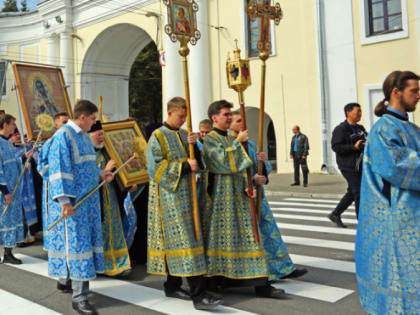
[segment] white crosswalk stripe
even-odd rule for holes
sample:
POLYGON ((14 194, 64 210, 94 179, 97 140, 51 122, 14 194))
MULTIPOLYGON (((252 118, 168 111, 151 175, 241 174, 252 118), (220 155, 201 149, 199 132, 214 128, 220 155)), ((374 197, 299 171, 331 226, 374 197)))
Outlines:
MULTIPOLYGON (((278 211, 297 212, 305 213, 322 214, 326 216, 332 211, 320 210, 316 209, 298 208, 279 207, 281 208, 273 207, 271 207, 271 210, 274 212, 278 211)), ((354 217, 357 215, 353 212, 346 212, 341 215, 341 216, 350 217, 354 217)))
POLYGON ((24 314, 39 315, 56 315, 61 314, 56 312, 38 304, 1 289, 0 290, 0 314, 9 315, 20 315, 24 314))
MULTIPOLYGON (((322 208, 335 209, 336 207, 336 205, 327 204, 311 203, 304 203, 284 201, 269 201, 270 206, 302 206, 314 208, 322 208)), ((350 210, 354 209, 354 207, 349 207, 350 210)))
MULTIPOLYGON (((304 216, 300 215, 296 215, 280 214, 274 213, 274 217, 277 218, 289 219, 302 220, 314 221, 325 222, 332 222, 326 217, 309 216, 307 215, 304 216)), ((357 220, 355 219, 346 219, 345 222, 348 223, 357 224, 357 220)))

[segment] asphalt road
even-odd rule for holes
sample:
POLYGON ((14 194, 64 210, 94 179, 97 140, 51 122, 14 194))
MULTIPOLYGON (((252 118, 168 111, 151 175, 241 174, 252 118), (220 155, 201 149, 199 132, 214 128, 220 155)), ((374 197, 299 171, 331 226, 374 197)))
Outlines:
MULTIPOLYGON (((343 216, 343 221, 349 225, 347 229, 336 228, 326 217, 338 200, 331 199, 311 199, 269 196, 270 203, 290 254, 296 265, 307 268, 309 272, 298 280, 286 280, 277 285, 287 291, 287 298, 279 300, 256 298, 251 288, 231 289, 224 292, 225 304, 212 312, 218 314, 262 314, 271 315, 285 314, 289 315, 298 314, 366 314, 360 306, 355 277, 354 254, 354 245, 356 222, 354 208, 349 209, 343 216)), ((32 246, 16 250, 24 264, 19 266, 0 264, 0 314, 75 314, 71 308, 71 295, 61 293, 56 290, 56 281, 47 275, 47 255, 42 249, 41 243, 32 246)), ((163 277, 147 275, 144 265, 136 265, 132 274, 124 279, 101 277, 91 283, 91 300, 97 307, 100 314, 205 314, 194 309, 191 302, 166 298, 162 292, 163 277)))

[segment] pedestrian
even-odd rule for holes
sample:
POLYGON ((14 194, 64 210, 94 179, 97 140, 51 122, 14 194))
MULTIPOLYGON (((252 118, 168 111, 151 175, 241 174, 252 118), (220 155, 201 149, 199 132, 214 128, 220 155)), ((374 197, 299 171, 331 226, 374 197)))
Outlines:
POLYGON ((167 279, 164 285, 165 296, 187 300, 192 300, 195 309, 206 310, 212 309, 223 302, 220 298, 213 295, 207 291, 205 276, 207 272, 204 251, 203 238, 195 239, 192 201, 192 189, 191 172, 196 172, 205 165, 201 162, 201 154, 195 144, 199 135, 195 133, 188 133, 180 128, 186 120, 186 101, 180 97, 175 97, 169 101, 167 107, 168 117, 164 125, 153 132, 149 140, 147 151, 147 163, 149 179, 148 252, 147 272, 151 274, 166 275, 167 279), (189 144, 194 144, 196 159, 189 159, 189 144), (187 280, 190 290, 186 291, 181 288, 183 276, 187 280))
POLYGON ((291 184, 291 186, 300 186, 300 173, 299 168, 303 169, 302 170, 303 178, 303 186, 307 188, 308 182, 308 175, 309 171, 307 163, 307 157, 309 154, 309 142, 307 136, 301 133, 299 126, 295 126, 291 129, 294 134, 292 138, 290 152, 290 158, 293 159, 294 165, 294 183, 291 184))
MULTIPOLYGON (((261 215, 259 222, 260 234, 265 251, 269 274, 268 280, 272 282, 280 281, 281 279, 292 278, 297 278, 302 276, 307 273, 307 269, 303 268, 296 268, 290 257, 286 246, 282 239, 281 233, 278 227, 272 211, 264 192, 264 188, 262 188, 261 215)), ((257 152, 257 147, 252 141, 248 141, 248 154, 253 163, 252 168, 252 173, 254 185, 264 185, 268 183, 268 177, 273 168, 267 160, 267 156, 265 152, 257 152), (258 175, 258 161, 263 161, 263 175, 258 175)), ((230 134, 236 138, 241 130, 242 118, 239 110, 232 112, 232 122, 230 126, 230 134)))
POLYGON ((248 131, 240 131, 236 137, 227 134, 232 120, 231 109, 233 105, 225 100, 221 100, 211 103, 208 110, 208 116, 213 120, 213 130, 205 137, 203 152, 208 170, 208 188, 201 190, 203 237, 205 241, 208 275, 214 286, 231 287, 241 286, 254 287, 256 296, 270 298, 284 298, 284 291, 271 286, 268 281, 268 266, 264 249, 261 242, 257 243, 253 227, 250 203, 247 191, 246 169, 252 165, 252 161, 241 143, 249 140, 248 131))
POLYGON ((368 314, 419 314, 420 308, 420 128, 415 124, 408 121, 408 112, 414 112, 420 98, 419 89, 419 76, 409 71, 395 71, 388 75, 383 84, 384 100, 379 103, 375 109, 375 114, 380 118, 373 126, 368 137, 363 164, 363 170, 359 220, 357 230, 355 255, 356 265, 356 272, 361 304, 368 314))
MULTIPOLYGON (((15 123, 16 119, 8 113, 0 117, 0 246, 4 246, 4 250, 3 263, 20 264, 23 262, 14 256, 12 252, 13 248, 19 243, 24 241, 24 233, 22 203, 22 185, 18 185, 13 197, 12 192, 17 183, 18 178, 22 168, 22 162, 21 158, 15 155, 13 144, 8 139, 14 132, 16 127, 15 123), (8 209, 6 213, 2 212, 8 204, 8 209)), ((24 156, 29 159, 33 154, 33 151, 28 151, 24 156)))
POLYGON ((332 135, 331 144, 333 150, 336 154, 337 165, 346 181, 348 185, 347 191, 333 211, 327 217, 340 228, 346 228, 341 219, 341 214, 355 201, 356 215, 358 218, 360 197, 360 189, 361 181, 363 152, 365 144, 367 133, 364 127, 358 123, 362 116, 361 106, 357 103, 350 103, 344 106, 344 111, 346 119, 335 128, 332 135))
POLYGON ((112 181, 114 176, 111 172, 100 170, 96 165, 96 156, 94 147, 87 133, 96 121, 97 107, 88 100, 80 100, 74 107, 74 118, 70 120, 55 133, 44 153, 47 158, 47 163, 42 163, 40 167, 48 165, 48 171, 43 175, 48 181, 48 227, 62 216, 66 218, 48 232, 48 272, 50 276, 59 277, 57 288, 64 292, 72 292, 72 308, 81 314, 97 314, 93 305, 88 302, 89 281, 95 278, 97 273, 104 273, 104 257, 99 192, 96 192, 84 201, 77 210, 73 210, 73 205, 98 185, 100 180, 112 181))

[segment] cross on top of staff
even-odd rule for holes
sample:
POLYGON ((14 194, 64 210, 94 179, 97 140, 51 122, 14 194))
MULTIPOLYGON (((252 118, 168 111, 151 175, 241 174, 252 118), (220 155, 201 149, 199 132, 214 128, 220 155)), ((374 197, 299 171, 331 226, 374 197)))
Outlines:
POLYGON ((248 15, 251 21, 255 21, 258 17, 260 20, 260 38, 257 44, 257 47, 260 52, 269 52, 271 49, 271 44, 269 36, 270 34, 270 20, 274 20, 274 24, 278 25, 283 16, 283 13, 279 3, 277 3, 273 6, 271 6, 271 0, 262 0, 261 3, 256 0, 250 0, 247 10, 248 15))

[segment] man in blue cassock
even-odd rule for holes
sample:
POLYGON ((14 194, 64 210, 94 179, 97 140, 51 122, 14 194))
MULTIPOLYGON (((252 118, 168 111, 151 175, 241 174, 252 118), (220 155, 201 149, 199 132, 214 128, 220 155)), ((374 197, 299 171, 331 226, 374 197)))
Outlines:
POLYGON ((418 314, 420 309, 420 127, 408 121, 407 113, 414 111, 420 98, 418 81, 420 78, 412 72, 395 71, 386 78, 383 85, 385 99, 375 108, 375 114, 380 117, 371 130, 365 147, 362 179, 360 209, 356 240, 356 249, 355 254, 357 279, 362 307, 370 314, 418 314))
MULTIPOLYGON (((4 246, 4 254, 3 263, 20 264, 23 262, 12 255, 12 250, 17 244, 24 241, 24 233, 22 211, 22 187, 20 184, 12 198, 12 192, 17 182, 20 173, 22 169, 22 159, 15 157, 13 144, 7 140, 15 129, 15 118, 7 114, 0 118, 0 246, 4 246), (6 205, 9 205, 7 212, 3 214, 6 205)), ((33 151, 29 151, 26 156, 28 159, 33 153, 33 151)))
MULTIPOLYGON (((274 282, 277 280, 289 278, 297 278, 307 273, 307 269, 295 267, 290 257, 286 246, 282 239, 278 226, 263 190, 263 198, 261 202, 261 218, 259 222, 259 227, 268 266, 268 280, 274 282)), ((263 185, 268 183, 268 175, 272 172, 271 164, 267 161, 265 152, 257 152, 257 147, 252 141, 248 141, 248 154, 253 163, 252 168, 252 173, 254 185, 259 184, 263 185), (258 160, 264 161, 264 175, 258 175, 258 160)), ((232 112, 232 122, 230 126, 230 134, 235 137, 240 133, 242 125, 242 118, 239 110, 232 112)))
POLYGON ((48 196, 48 227, 62 216, 66 218, 48 232, 48 274, 59 278, 58 288, 63 291, 73 291, 72 300, 72 307, 81 314, 97 314, 95 308, 88 302, 89 280, 94 279, 97 273, 104 273, 104 258, 99 196, 97 191, 84 201, 77 210, 73 210, 73 205, 99 184, 100 179, 110 182, 113 178, 112 172, 102 171, 96 167, 96 154, 92 143, 87 133, 96 121, 97 106, 86 100, 81 100, 74 107, 74 118, 56 132, 50 142, 47 154, 48 158, 48 179, 49 183, 48 196))

